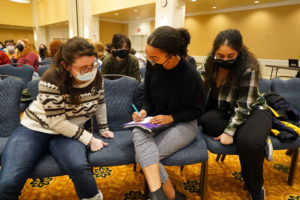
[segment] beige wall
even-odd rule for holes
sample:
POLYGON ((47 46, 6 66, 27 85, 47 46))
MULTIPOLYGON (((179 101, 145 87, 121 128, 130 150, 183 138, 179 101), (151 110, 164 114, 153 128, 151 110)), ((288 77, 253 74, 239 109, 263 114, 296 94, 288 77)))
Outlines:
POLYGON ((32 42, 34 42, 33 30, 16 29, 0 28, 0 42, 1 40, 4 44, 4 40, 9 39, 13 39, 16 43, 17 41, 17 40, 26 38, 30 40, 32 42))
MULTIPOLYGON (((19 26, 26 27, 32 27, 33 25, 32 11, 31 4, 26 4, 16 3, 6 0, 0 0, 1 9, 0 16, 0 24, 3 25, 19 26)), ((0 35, 2 35, 2 31, 1 33, 0 35)))
POLYGON ((255 54, 257 58, 264 59, 281 59, 296 58, 300 59, 300 5, 285 6, 261 9, 217 14, 205 15, 186 17, 185 26, 189 31, 192 37, 190 46, 189 47, 189 54, 205 56, 211 50, 213 41, 219 31, 229 28, 239 29, 243 36, 245 45, 255 54))
POLYGON ((103 44, 110 43, 111 43, 113 35, 117 33, 122 33, 128 36, 128 24, 112 22, 102 21, 100 21, 99 24, 100 40, 103 44))
POLYGON ((92 14, 94 15, 109 12, 117 10, 124 9, 132 7, 139 6, 156 2, 156 0, 91 0, 91 4, 92 14))
POLYGON ((42 26, 60 22, 68 21, 68 0, 41 0, 37 2, 36 6, 37 10, 38 22, 39 26, 42 26))
POLYGON ((155 29, 155 20, 151 20, 150 23, 150 35, 155 29))

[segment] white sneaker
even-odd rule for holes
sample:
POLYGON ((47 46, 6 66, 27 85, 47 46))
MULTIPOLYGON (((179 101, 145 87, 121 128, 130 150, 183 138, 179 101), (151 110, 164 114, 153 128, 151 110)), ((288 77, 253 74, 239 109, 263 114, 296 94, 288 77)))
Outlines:
POLYGON ((103 200, 103 195, 101 191, 99 190, 97 191, 100 192, 93 197, 91 198, 84 198, 80 200, 103 200))

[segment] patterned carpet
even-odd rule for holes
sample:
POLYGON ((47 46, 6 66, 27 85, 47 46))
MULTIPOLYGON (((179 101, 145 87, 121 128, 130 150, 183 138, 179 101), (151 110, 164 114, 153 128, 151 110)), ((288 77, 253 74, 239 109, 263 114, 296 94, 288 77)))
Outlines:
MULTIPOLYGON (((239 172, 240 168, 237 156, 227 156, 223 164, 215 161, 216 154, 209 154, 209 161, 207 187, 207 200, 249 200, 248 192, 243 190, 243 181, 239 172)), ((144 179, 139 169, 135 173, 133 170, 133 165, 126 165, 126 166, 94 168, 94 175, 97 181, 98 187, 103 193, 105 200, 136 200, 143 199, 143 193, 144 179)), ((288 186, 287 181, 287 174, 289 169, 290 157, 285 155, 285 151, 274 151, 274 157, 275 161, 271 162, 265 161, 264 166, 265 187, 268 200, 300 200, 300 167, 299 160, 295 181, 293 186, 288 186)), ((20 198, 22 200, 74 200, 79 198, 76 195, 72 181, 65 175, 60 177, 52 177, 46 178, 41 182, 39 179, 34 182, 31 178, 27 181, 20 198)), ((166 167, 173 184, 175 184, 178 190, 186 194, 190 200, 198 200, 201 198, 196 194, 199 190, 200 168, 200 164, 185 166, 182 173, 179 167, 166 167)))

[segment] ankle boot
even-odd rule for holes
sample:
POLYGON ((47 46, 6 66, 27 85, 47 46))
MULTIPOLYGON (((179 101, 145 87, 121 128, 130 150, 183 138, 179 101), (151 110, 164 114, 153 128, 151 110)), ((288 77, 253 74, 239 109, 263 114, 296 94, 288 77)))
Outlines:
POLYGON ((97 193, 94 197, 90 198, 84 198, 80 200, 103 200, 103 196, 101 191, 99 189, 98 191, 98 195, 97 193))
POLYGON ((175 200, 187 200, 187 199, 186 195, 176 190, 176 187, 175 190, 175 200))
POLYGON ((153 200, 168 200, 168 199, 165 195, 162 187, 162 185, 159 189, 153 192, 150 192, 150 199, 153 200))

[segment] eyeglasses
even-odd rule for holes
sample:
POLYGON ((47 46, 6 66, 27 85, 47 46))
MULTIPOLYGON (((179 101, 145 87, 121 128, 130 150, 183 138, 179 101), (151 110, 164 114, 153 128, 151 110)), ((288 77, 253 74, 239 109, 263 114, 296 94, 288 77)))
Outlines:
MULTIPOLYGON (((147 60, 153 67, 155 64, 159 64, 151 60, 147 57, 147 60)), ((164 57, 167 59, 161 64, 159 65, 164 65, 170 58, 171 57, 164 57)))
POLYGON ((89 72, 93 70, 99 66, 99 62, 96 60, 92 63, 94 64, 79 67, 73 66, 73 70, 74 68, 80 72, 80 74, 84 74, 89 72))
POLYGON ((238 56, 238 54, 235 58, 228 60, 221 59, 216 57, 215 55, 214 59, 219 63, 221 63, 225 61, 230 64, 234 63, 236 60, 238 56))

